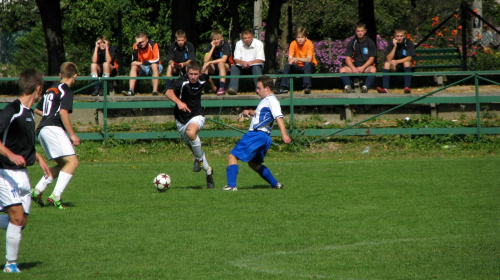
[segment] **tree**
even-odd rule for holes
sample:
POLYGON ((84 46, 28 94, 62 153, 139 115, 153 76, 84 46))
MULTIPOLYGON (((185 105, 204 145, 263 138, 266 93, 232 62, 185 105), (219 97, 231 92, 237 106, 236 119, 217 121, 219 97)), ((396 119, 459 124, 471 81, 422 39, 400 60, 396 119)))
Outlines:
POLYGON ((274 73, 277 65, 276 54, 278 46, 279 36, 279 27, 281 15, 281 8, 283 4, 283 0, 270 0, 268 13, 266 21, 265 49, 265 55, 266 59, 264 68, 267 73, 274 73))
POLYGON ((375 16, 374 1, 375 0, 358 0, 359 21, 365 23, 367 27, 367 33, 368 37, 372 39, 375 42, 377 42, 376 38, 377 32, 375 16))
POLYGON ((60 2, 59 0, 36 0, 36 2, 40 12, 45 38, 48 56, 48 65, 47 69, 48 75, 58 75, 60 66, 65 60, 65 54, 63 42, 62 21, 60 2))
POLYGON ((175 39, 175 32, 181 29, 185 31, 188 38, 190 42, 196 45, 198 44, 198 38, 196 30, 196 15, 198 7, 197 1, 191 0, 172 0, 172 20, 171 24, 172 28, 172 41, 176 40, 175 39))

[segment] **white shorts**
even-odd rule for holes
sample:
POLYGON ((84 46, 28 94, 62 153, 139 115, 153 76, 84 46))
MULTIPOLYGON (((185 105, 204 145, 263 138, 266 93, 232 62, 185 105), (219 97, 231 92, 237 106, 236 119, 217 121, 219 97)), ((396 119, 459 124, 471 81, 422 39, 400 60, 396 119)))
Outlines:
POLYGON ((0 169, 0 211, 5 211, 6 208, 13 205, 17 205, 21 204, 25 213, 29 214, 30 210, 31 200, 30 190, 31 188, 27 169, 19 169, 15 170, 7 169, 0 169))
POLYGON ((70 156, 76 154, 70 139, 66 133, 61 127, 55 126, 46 126, 41 129, 38 137, 41 144, 49 160, 50 160, 66 156, 70 156))
POLYGON ((192 123, 196 123, 198 125, 200 132, 203 127, 205 122, 205 117, 200 115, 192 118, 185 124, 179 123, 181 122, 176 121, 177 129, 180 135, 184 142, 189 143, 190 143, 190 139, 187 137, 186 132, 187 127, 192 123))

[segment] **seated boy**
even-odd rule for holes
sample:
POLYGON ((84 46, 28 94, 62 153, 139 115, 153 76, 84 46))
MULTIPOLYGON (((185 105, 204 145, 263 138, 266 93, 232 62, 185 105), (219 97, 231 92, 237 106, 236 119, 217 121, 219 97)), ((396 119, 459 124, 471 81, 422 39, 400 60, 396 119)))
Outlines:
MULTIPOLYGON (((376 53, 376 45, 370 38, 366 36, 367 29, 365 23, 357 23, 355 26, 355 37, 347 45, 345 52, 345 66, 338 71, 341 73, 375 73, 376 69, 374 65, 376 53)), ((373 76, 368 76, 364 84, 361 89, 362 93, 367 93, 374 81, 375 77, 373 76)), ((344 84, 344 90, 347 94, 351 92, 350 76, 342 76, 341 79, 344 84)))
MULTIPOLYGON (((204 60, 204 64, 208 65, 203 67, 208 70, 208 74, 213 75, 226 76, 226 73, 230 70, 230 66, 228 63, 228 58, 231 54, 231 50, 229 44, 224 41, 223 37, 222 32, 218 30, 214 30, 211 34, 211 42, 206 46, 204 60)), ((217 95, 225 95, 225 84, 226 78, 221 78, 219 87, 218 91, 215 86, 212 79, 210 77, 209 82, 214 93, 216 91, 217 95)))
MULTIPOLYGON (((413 41, 407 39, 406 36, 407 32, 403 29, 396 29, 394 35, 394 39, 390 41, 386 49, 386 60, 384 64, 384 73, 394 72, 394 71, 407 73, 411 72, 412 62, 412 57, 416 55, 413 41)), ((388 93, 390 79, 390 75, 383 75, 383 87, 377 87, 377 91, 380 93, 388 93)), ((412 75, 404 75, 404 93, 412 93, 410 88, 412 75)))
MULTIPOLYGON (((193 44, 187 41, 186 33, 182 30, 179 30, 175 33, 176 41, 170 45, 168 50, 167 57, 168 64, 166 72, 166 77, 171 77, 174 75, 181 75, 186 74, 186 66, 193 60, 195 60, 195 50, 193 44)), ((170 86, 173 80, 169 79, 166 82, 166 91, 170 86)))
MULTIPOLYGON (((116 47, 109 45, 107 38, 103 36, 99 36, 96 41, 96 45, 92 52, 91 77, 96 79, 100 76, 105 77, 116 76, 118 68, 118 64, 115 59, 116 47)), ((103 92, 98 81, 96 81, 94 86, 94 90, 91 95, 94 96, 102 96, 103 92)))
MULTIPOLYGON (((317 62, 315 56, 314 46, 311 40, 307 39, 307 32, 305 28, 299 27, 296 32, 296 39, 290 43, 289 52, 288 63, 285 64, 283 74, 295 73, 304 74, 313 74, 316 70, 317 62)), ((279 89, 274 93, 281 94, 288 93, 290 81, 290 78, 286 77, 281 79, 281 83, 279 89)), ((311 90, 311 77, 306 75, 303 79, 304 94, 310 94, 311 90)))

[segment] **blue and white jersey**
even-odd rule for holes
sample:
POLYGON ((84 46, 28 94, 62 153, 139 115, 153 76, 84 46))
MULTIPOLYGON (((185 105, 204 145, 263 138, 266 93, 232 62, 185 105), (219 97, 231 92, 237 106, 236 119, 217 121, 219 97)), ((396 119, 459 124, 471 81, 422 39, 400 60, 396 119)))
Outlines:
POLYGON ((275 95, 271 94, 261 100, 256 110, 251 122, 250 126, 249 131, 263 131, 270 135, 275 120, 280 117, 283 117, 281 110, 280 104, 275 95))

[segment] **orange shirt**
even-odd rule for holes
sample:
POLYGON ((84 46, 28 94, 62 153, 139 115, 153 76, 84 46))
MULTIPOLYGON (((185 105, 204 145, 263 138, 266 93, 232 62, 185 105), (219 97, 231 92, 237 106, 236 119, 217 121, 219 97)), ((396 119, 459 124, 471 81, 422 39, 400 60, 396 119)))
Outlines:
POLYGON ((147 62, 144 64, 150 64, 157 63, 161 64, 160 58, 159 47, 157 43, 151 40, 149 40, 147 46, 143 49, 137 47, 136 43, 133 44, 133 55, 132 60, 134 61, 147 62))
MULTIPOLYGON (((292 41, 289 48, 289 57, 305 58, 308 56, 312 56, 312 61, 310 62, 316 66, 317 66, 317 61, 315 57, 314 45, 313 44, 311 40, 307 39, 306 40, 302 46, 299 46, 296 40, 292 41)), ((304 63, 300 61, 296 61, 298 66, 303 67, 304 63)))

